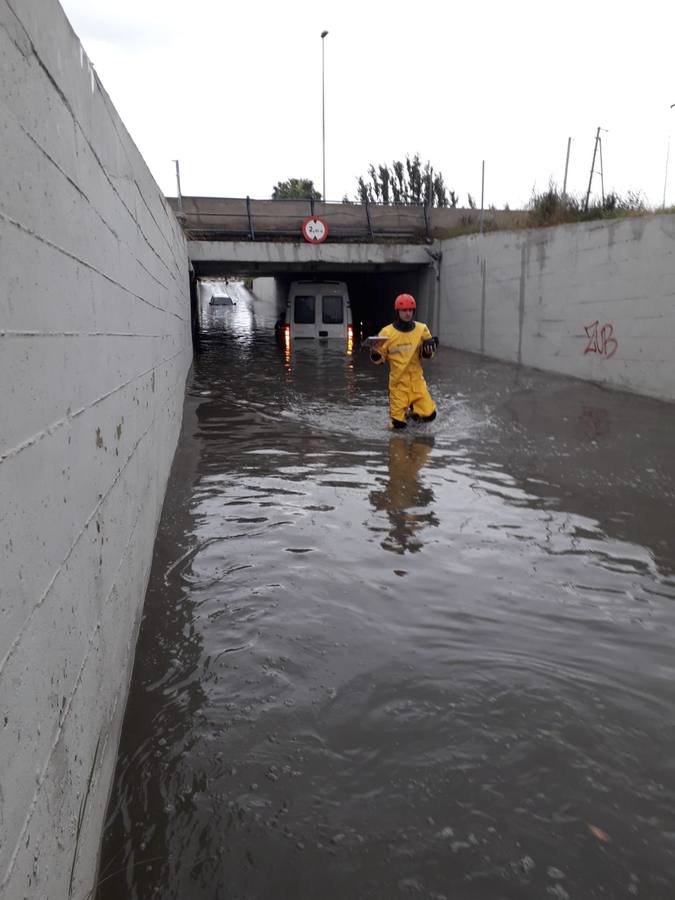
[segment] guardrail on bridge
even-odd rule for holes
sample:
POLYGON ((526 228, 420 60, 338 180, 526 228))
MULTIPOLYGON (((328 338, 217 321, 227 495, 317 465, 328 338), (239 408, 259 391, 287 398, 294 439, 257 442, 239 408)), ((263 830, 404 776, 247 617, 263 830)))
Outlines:
MULTIPOLYGON (((478 223, 479 210, 470 209, 441 208, 419 205, 325 202, 317 200, 259 200, 248 198, 183 197, 167 199, 180 221, 189 240, 270 240, 289 241, 302 240, 301 227, 306 218, 318 215, 328 224, 329 241, 346 242, 382 241, 427 242, 446 235, 453 228, 478 223)), ((491 210, 491 217, 501 214, 491 210)))

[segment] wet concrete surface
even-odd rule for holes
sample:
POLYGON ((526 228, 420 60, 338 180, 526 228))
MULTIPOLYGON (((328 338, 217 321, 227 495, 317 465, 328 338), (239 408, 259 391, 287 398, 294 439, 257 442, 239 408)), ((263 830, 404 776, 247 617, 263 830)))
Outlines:
POLYGON ((385 373, 368 363, 366 350, 325 347, 282 348, 272 337, 272 323, 239 287, 236 307, 203 311, 204 342, 188 387, 184 423, 157 541, 102 853, 97 897, 274 900, 397 898, 492 900, 516 898, 670 898, 675 877, 675 539, 675 438, 671 406, 443 349, 426 369, 440 419, 402 435, 387 432, 385 373))

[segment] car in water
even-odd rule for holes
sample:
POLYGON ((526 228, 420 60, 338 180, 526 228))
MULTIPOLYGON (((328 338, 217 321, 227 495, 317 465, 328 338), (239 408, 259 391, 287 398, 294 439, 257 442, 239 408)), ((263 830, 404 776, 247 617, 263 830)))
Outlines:
POLYGON ((285 313, 277 321, 277 328, 285 338, 292 340, 339 340, 347 343, 353 341, 353 326, 349 295, 346 283, 341 281, 316 281, 304 280, 291 282, 285 313))
POLYGON ((211 306, 231 306, 235 305, 234 302, 230 296, 226 294, 213 294, 210 299, 209 304, 211 306))

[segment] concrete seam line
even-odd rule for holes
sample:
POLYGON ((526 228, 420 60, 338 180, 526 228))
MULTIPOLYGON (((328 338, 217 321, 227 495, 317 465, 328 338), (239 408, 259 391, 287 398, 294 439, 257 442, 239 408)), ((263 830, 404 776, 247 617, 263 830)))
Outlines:
MULTIPOLYGON (((82 135, 93 156, 113 191, 117 196, 120 202, 130 217, 136 224, 147 245, 160 261, 167 270, 171 274, 169 267, 158 253, 143 231, 134 214, 119 193, 114 183, 108 174, 102 162, 84 131, 75 114, 68 98, 38 53, 36 47, 22 21, 8 0, 4 0, 22 29, 37 63, 43 72, 67 110, 71 117, 75 126, 82 135)), ((117 112, 112 104, 109 104, 107 95, 104 90, 101 95, 104 100, 104 105, 118 136, 119 132, 115 124, 115 118, 119 118, 117 112), (115 115, 111 115, 110 107, 111 105, 115 115)), ((178 269, 178 263, 170 243, 162 230, 158 229, 171 254, 178 269)), ((133 147, 137 150, 135 143, 127 133, 129 140, 133 147)), ((162 194, 157 187, 159 197, 162 198, 162 194)), ((73 31, 74 38, 79 42, 79 40, 73 31)), ((150 172, 149 173, 154 185, 156 185, 150 172)), ((18 48, 21 54, 25 59, 25 54, 21 53, 21 48, 18 48)), ((96 77, 100 87, 101 85, 97 75, 96 77)), ((147 208, 147 203, 144 201, 147 208)))
POLYGON ((112 337, 139 338, 163 338, 167 335, 161 334, 128 333, 120 332, 89 332, 67 331, 55 331, 5 330, 0 330, 0 338, 13 337, 19 338, 24 337, 112 337))
MULTIPOLYGON (((40 151, 87 203, 103 225, 121 245, 129 247, 120 237, 115 230, 101 214, 97 207, 93 204, 88 196, 70 176, 61 167, 42 144, 24 126, 19 120, 14 117, 20 129, 25 135, 40 151)), ((166 290, 170 289, 168 285, 164 284, 156 275, 149 270, 137 256, 137 262, 143 269, 158 285, 166 290)), ((174 286, 177 282, 177 275, 165 262, 161 260, 168 274, 173 281, 174 286)), ((174 262, 178 267, 178 261, 174 258, 174 262)))
MULTIPOLYGON (((58 724, 46 762, 43 766, 27 813, 16 843, 0 888, 4 887, 12 873, 20 849, 23 841, 23 837, 30 822, 37 800, 38 794, 44 782, 49 764, 59 741, 75 695, 91 652, 96 634, 100 629, 100 618, 89 636, 88 646, 66 704, 59 718, 58 724)), ((109 591, 102 608, 102 613, 107 605, 113 592, 117 578, 132 541, 144 505, 140 504, 134 524, 130 531, 129 538, 122 554, 109 591)))
POLYGON ((131 450, 129 455, 123 464, 118 470, 114 478, 103 495, 99 499, 91 513, 86 518, 82 527, 74 539, 64 558, 58 566, 42 595, 33 606, 23 624, 20 628, 0 664, 0 678, 7 663, 13 655, 17 647, 30 624, 36 612, 44 603, 78 543, 96 514, 103 504, 117 483, 133 457, 141 442, 146 436, 155 423, 155 416, 149 426, 137 440, 131 450))
MULTIPOLYGON (((25 135, 40 151, 87 203, 103 225, 121 245, 129 246, 120 237, 115 230, 101 214, 97 207, 93 204, 88 196, 70 176, 61 167, 42 144, 28 131, 20 121, 14 117, 20 129, 25 135)), ((138 257, 137 262, 143 269, 158 285, 166 290, 170 289, 168 285, 164 284, 156 275, 149 270, 138 257)), ((160 258, 168 274, 172 279, 175 286, 177 282, 177 274, 160 258)), ((144 199, 141 194, 144 204, 152 215, 144 199)), ((152 216, 153 220, 160 230, 156 219, 152 216)), ((174 258, 174 262, 178 267, 178 261, 174 258)), ((134 216, 134 221, 139 224, 134 216)), ((153 247, 153 251, 157 254, 153 247)))
MULTIPOLYGON (((140 154, 135 143, 128 132, 115 108, 104 89, 103 88, 102 98, 107 110, 112 126, 117 134, 131 168, 134 169, 129 158, 126 137, 133 148, 140 154), (121 134, 117 125, 118 120, 125 129, 125 135, 121 134)), ((139 186, 136 178, 134 176, 133 181, 137 191, 143 203, 172 255, 177 268, 180 268, 179 263, 173 251, 173 243, 169 241, 156 219, 144 195, 139 186)), ((106 177, 108 177, 107 173, 93 148, 89 142, 81 127, 78 122, 78 126, 106 177)), ((171 211, 173 219, 178 228, 177 234, 182 237, 185 243, 185 237, 172 209, 171 211)), ((147 244, 154 253, 159 256, 153 245, 147 238, 141 228, 140 230, 147 244)), ((158 194, 166 208, 166 199, 158 188, 158 194)), ((111 185, 114 188, 113 182, 109 180, 111 185)), ((168 266, 162 261, 168 271, 168 266)), ((120 200, 123 204, 124 202, 120 196, 120 200)), ((143 159, 144 165, 148 166, 143 159)), ((134 221, 137 221, 134 215, 134 221)), ((156 184, 153 179, 153 184, 156 184)))
MULTIPOLYGON (((71 185, 80 195, 84 199, 91 205, 91 201, 88 196, 79 186, 61 167, 48 151, 10 110, 10 113, 23 133, 40 151, 57 170, 71 185)), ((99 216, 105 225, 111 230, 115 237, 119 240, 118 236, 98 213, 99 216)))
POLYGON ((69 882, 68 897, 72 898, 75 871, 78 855, 80 838, 82 831, 82 827, 93 782, 95 770, 101 744, 102 731, 99 731, 98 737, 89 774, 85 793, 81 800, 78 814, 76 836, 69 882))
POLYGON ((97 405, 117 392, 124 389, 135 381, 153 372, 160 366, 171 361, 185 352, 185 349, 181 349, 171 356, 158 361, 154 366, 137 375, 90 402, 87 406, 83 406, 53 423, 41 431, 0 455, 0 465, 7 460, 17 455, 24 450, 37 443, 45 437, 49 436, 72 419, 77 417, 89 409, 97 405))
POLYGON ((187 322, 188 320, 174 312, 170 310, 152 303, 143 297, 123 285, 92 264, 74 254, 19 222, 7 216, 0 210, 0 218, 25 233, 36 239, 74 261, 99 275, 104 279, 136 299, 161 312, 173 315, 183 321, 187 322))

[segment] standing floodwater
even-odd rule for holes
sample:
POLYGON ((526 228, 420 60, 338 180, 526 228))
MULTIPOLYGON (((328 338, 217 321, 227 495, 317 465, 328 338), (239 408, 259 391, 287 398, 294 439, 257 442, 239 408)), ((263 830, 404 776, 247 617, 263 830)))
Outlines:
POLYGON ((237 289, 237 306, 203 312, 204 342, 188 389, 184 423, 158 535, 103 849, 99 898, 179 898, 183 900, 387 900, 400 897, 455 900, 671 898, 675 878, 675 439, 670 406, 442 349, 426 369, 440 419, 400 435, 388 432, 385 374, 369 364, 365 350, 313 345, 286 352, 246 291, 237 289))

